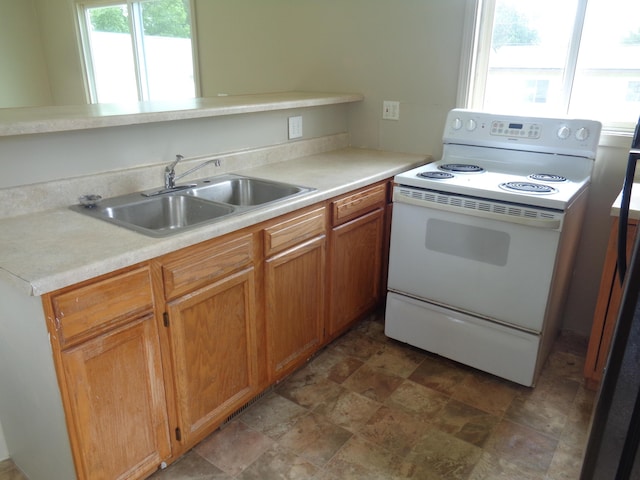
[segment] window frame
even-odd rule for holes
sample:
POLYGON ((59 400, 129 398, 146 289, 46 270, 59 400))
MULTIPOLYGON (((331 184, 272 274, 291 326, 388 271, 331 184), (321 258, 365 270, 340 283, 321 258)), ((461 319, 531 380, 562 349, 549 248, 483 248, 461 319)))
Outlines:
MULTIPOLYGON (((464 29, 457 96, 457 107, 482 110, 482 96, 477 92, 484 92, 488 70, 489 48, 482 50, 482 46, 491 45, 493 19, 496 0, 469 0, 466 5, 464 29)), ((578 0, 578 6, 563 81, 563 104, 567 112, 571 93, 572 84, 578 61, 578 56, 583 25, 586 16, 587 0, 578 0)), ((601 144, 613 146, 626 146, 633 133, 635 125, 617 124, 603 124, 601 144)))
MULTIPOLYGON (((91 51, 90 35, 87 29, 89 23, 88 8, 116 6, 127 4, 132 13, 129 17, 129 25, 134 61, 134 68, 138 101, 149 101, 148 95, 149 89, 146 71, 141 68, 141 61, 144 56, 144 47, 140 32, 142 21, 140 4, 146 0, 80 0, 75 3, 76 15, 76 26, 78 33, 78 45, 82 65, 83 81, 85 88, 85 97, 88 104, 99 104, 91 51)), ((190 12, 191 45, 193 66, 194 88, 194 98, 201 97, 197 36, 195 16, 195 0, 188 0, 190 12)))

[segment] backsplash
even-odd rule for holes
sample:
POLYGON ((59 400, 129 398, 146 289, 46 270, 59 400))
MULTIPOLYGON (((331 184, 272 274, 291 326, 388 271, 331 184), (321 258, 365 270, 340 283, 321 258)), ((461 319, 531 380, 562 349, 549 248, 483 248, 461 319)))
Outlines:
MULTIPOLYGON (((0 218, 7 218, 55 208, 62 208, 77 203, 79 196, 87 194, 97 194, 105 198, 163 186, 163 171, 167 162, 115 171, 0 189, 0 218)), ((219 167, 211 165, 204 167, 182 181, 187 182, 192 179, 239 171, 250 168, 343 148, 349 146, 349 136, 346 132, 327 136, 272 146, 224 153, 214 152, 208 155, 185 158, 176 169, 177 175, 204 161, 216 158, 222 160, 219 167)))

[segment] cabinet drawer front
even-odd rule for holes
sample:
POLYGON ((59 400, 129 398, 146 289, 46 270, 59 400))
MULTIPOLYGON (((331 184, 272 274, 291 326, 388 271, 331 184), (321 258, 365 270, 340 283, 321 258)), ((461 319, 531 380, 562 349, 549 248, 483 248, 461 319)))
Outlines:
POLYGON ((358 191, 333 202, 333 207, 332 211, 333 217, 333 224, 337 225, 373 210, 385 204, 386 202, 386 192, 387 184, 383 183, 366 188, 358 191))
POLYGON ((153 299, 150 270, 148 266, 139 268, 97 281, 88 285, 53 295, 52 300, 56 329, 59 333, 61 345, 65 345, 89 336, 94 333, 101 332, 135 316, 152 311, 153 299))
POLYGON ((195 249, 193 254, 181 255, 174 259, 163 263, 163 273, 166 297, 170 299, 188 292, 246 266, 253 262, 253 241, 251 233, 231 240, 195 249))
POLYGON ((313 237, 323 234, 326 229, 326 212, 324 206, 308 212, 294 217, 264 229, 265 249, 265 256, 269 256, 313 237))

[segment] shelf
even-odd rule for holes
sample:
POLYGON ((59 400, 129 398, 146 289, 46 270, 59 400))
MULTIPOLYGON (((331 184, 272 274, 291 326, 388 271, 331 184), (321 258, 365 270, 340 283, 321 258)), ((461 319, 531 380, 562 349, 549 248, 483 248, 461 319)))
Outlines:
POLYGON ((362 101, 365 96, 355 93, 282 92, 275 93, 244 95, 234 95, 173 101, 140 102, 121 104, 103 104, 16 108, 0 109, 0 136, 7 136, 61 132, 159 122, 281 110, 329 105, 362 101))

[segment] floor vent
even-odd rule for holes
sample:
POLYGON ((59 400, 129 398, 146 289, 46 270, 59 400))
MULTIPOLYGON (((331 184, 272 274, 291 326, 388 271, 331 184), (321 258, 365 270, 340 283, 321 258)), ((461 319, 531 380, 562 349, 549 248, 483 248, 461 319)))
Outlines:
POLYGON ((271 386, 250 400, 231 414, 227 418, 220 426, 221 430, 223 428, 235 418, 242 414, 246 410, 273 390, 273 386, 271 386))

